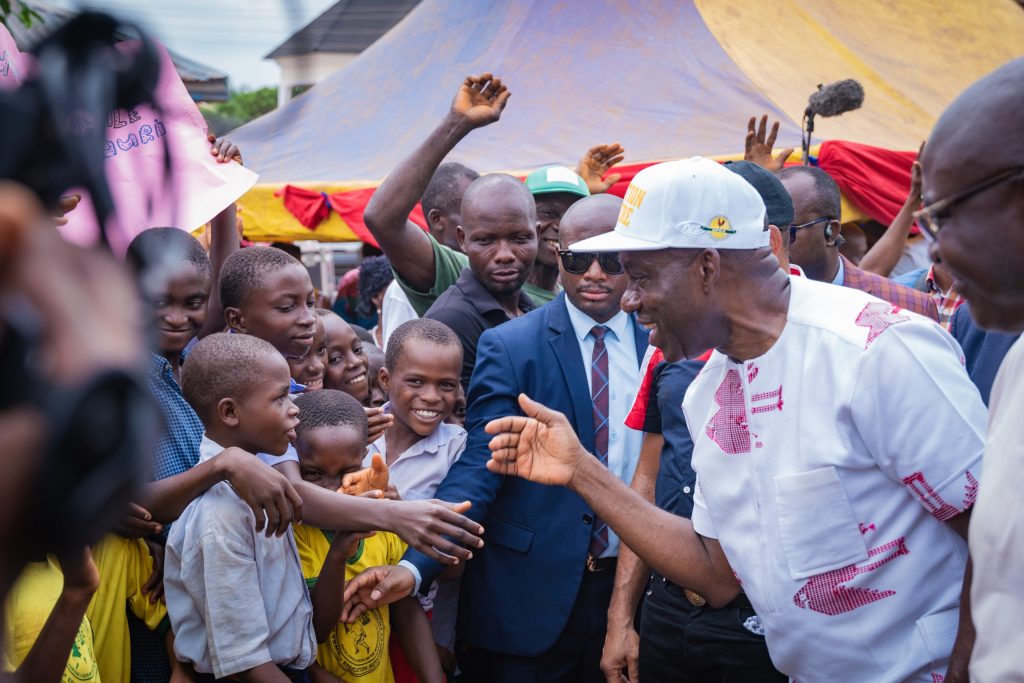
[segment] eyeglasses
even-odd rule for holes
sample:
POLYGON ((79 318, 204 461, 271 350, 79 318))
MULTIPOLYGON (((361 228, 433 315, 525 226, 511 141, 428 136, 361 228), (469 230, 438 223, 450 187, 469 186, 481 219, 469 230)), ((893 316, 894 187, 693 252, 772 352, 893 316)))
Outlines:
POLYGON ((825 222, 830 222, 835 219, 825 216, 815 220, 801 224, 790 224, 788 227, 790 234, 790 242, 795 241, 797 231, 825 222))
POLYGON ((569 250, 560 250, 557 252, 563 267, 570 274, 579 275, 586 273, 596 258, 603 272, 609 275, 618 275, 624 272, 617 252, 598 253, 586 252, 573 252, 569 250))
POLYGON ((997 173, 947 198, 938 200, 921 208, 912 214, 920 229, 923 236, 932 241, 936 240, 940 227, 939 219, 945 214, 949 213, 953 206, 1001 183, 1019 177, 1024 178, 1024 166, 1018 166, 997 173))

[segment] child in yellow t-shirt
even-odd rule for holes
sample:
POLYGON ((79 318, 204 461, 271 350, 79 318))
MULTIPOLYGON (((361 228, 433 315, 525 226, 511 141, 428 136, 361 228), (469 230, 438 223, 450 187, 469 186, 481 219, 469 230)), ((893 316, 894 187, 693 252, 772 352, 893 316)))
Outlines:
MULTIPOLYGON (((153 560, 142 539, 128 539, 112 535, 104 538, 92 548, 92 556, 100 578, 99 586, 89 603, 72 647, 62 680, 71 683, 86 681, 93 683, 127 681, 129 677, 131 653, 126 608, 153 630, 167 634, 169 652, 173 648, 165 604, 159 601, 151 602, 142 589, 152 573, 153 560)), ((60 566, 53 557, 26 566, 12 590, 7 600, 2 665, 8 672, 17 669, 30 651, 62 591, 64 580, 60 566)), ((174 660, 172 681, 188 680, 188 673, 174 660)))
MULTIPOLYGON (((343 585, 330 595, 317 595, 316 584, 319 577, 345 562, 345 581, 367 568, 398 563, 407 547, 395 534, 381 531, 354 544, 349 539, 336 538, 332 532, 302 525, 294 528, 303 574, 310 586, 314 609, 314 622, 318 621, 318 611, 335 622, 334 629, 318 649, 317 663, 345 681, 364 683, 392 683, 394 679, 388 652, 388 643, 393 629, 421 683, 441 682, 443 676, 428 620, 417 602, 410 597, 383 608, 368 611, 353 623, 338 623, 343 594, 343 585)), ((300 410, 296 447, 303 480, 337 491, 345 474, 361 470, 367 434, 366 415, 360 403, 346 393, 332 389, 301 394, 295 401, 300 410)))

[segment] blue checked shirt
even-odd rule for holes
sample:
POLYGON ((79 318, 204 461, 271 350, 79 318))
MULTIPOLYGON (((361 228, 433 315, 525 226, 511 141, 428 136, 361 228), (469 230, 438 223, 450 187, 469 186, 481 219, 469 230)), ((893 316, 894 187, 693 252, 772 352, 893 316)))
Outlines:
POLYGON ((194 411, 185 400, 168 361, 159 355, 152 354, 148 377, 149 388, 159 405, 165 424, 165 429, 157 441, 153 466, 153 480, 161 480, 184 472, 195 466, 199 459, 199 447, 204 431, 203 425, 194 411))

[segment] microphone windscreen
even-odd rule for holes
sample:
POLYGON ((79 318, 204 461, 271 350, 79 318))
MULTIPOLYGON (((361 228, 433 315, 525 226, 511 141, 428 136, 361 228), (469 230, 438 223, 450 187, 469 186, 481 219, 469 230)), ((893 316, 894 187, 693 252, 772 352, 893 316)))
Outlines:
POLYGON ((864 100, 864 89, 858 81, 851 79, 847 79, 824 86, 810 96, 808 103, 808 113, 824 117, 832 117, 860 108, 864 100))

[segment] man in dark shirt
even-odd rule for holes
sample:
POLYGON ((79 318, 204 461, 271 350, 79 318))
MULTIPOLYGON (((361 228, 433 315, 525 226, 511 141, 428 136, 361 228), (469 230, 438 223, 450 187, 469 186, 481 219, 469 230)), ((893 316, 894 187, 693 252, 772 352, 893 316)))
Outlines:
POLYGON ((446 324, 456 333, 463 345, 462 385, 466 391, 476 362, 477 341, 484 331, 534 309, 534 302, 522 290, 536 258, 538 247, 535 204, 532 196, 524 184, 513 176, 502 174, 490 174, 473 182, 463 195, 462 212, 463 224, 458 227, 459 242, 469 261, 469 268, 464 270, 455 284, 439 297, 424 316, 446 324))
POLYGON ((1020 335, 986 330, 979 327, 972 318, 969 303, 965 302, 958 307, 950 319, 950 331, 963 350, 965 367, 973 383, 977 386, 986 405, 988 405, 993 384, 1004 357, 1020 335))

